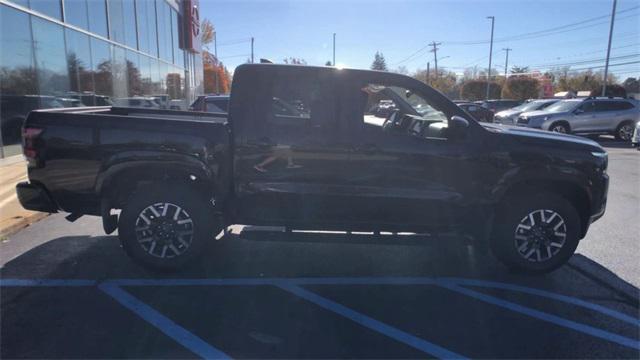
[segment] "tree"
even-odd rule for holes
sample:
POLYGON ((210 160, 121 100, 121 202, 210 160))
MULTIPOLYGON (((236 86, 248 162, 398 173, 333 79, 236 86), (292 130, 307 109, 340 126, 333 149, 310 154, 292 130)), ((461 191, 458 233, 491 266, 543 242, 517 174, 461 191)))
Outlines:
MULTIPOLYGON (((486 80, 472 80, 464 83, 461 88, 460 95, 461 98, 473 101, 485 99, 486 92, 487 82, 486 80)), ((502 90, 500 85, 492 81, 489 86, 489 98, 492 99, 499 98, 502 90)))
POLYGON ((640 93, 640 79, 635 79, 637 78, 630 77, 625 80, 622 85, 628 93, 640 93))
POLYGON ((206 18, 202 20, 200 28, 201 30, 201 42, 203 45, 207 50, 209 49, 208 45, 212 42, 213 42, 215 32, 215 28, 211 21, 206 18))
POLYGON ((386 61, 383 54, 379 52, 375 52, 374 60, 371 66, 371 69, 374 70, 387 71, 388 69, 386 63, 386 61))
POLYGON ((409 71, 407 67, 403 65, 402 65, 398 67, 393 71, 399 74, 408 75, 409 73, 409 71))
POLYGON ((326 61, 325 66, 332 66, 332 65, 331 61, 326 61))
POLYGON ((529 71, 529 67, 526 66, 522 67, 517 66, 513 65, 511 69, 511 74, 521 74, 528 73, 529 71))
POLYGON ((230 74, 224 65, 212 54, 205 50, 203 53, 204 85, 205 93, 228 93, 230 90, 231 79, 230 74))
POLYGON ((453 99, 458 98, 460 91, 459 85, 457 81, 457 77, 455 72, 448 71, 443 68, 438 68, 438 76, 432 72, 430 75, 431 79, 427 79, 427 75, 426 70, 422 69, 417 70, 413 75, 414 78, 418 80, 426 83, 443 93, 446 97, 453 99))
POLYGON ((510 77, 505 83, 502 89, 501 94, 502 98, 509 99, 524 100, 534 98, 538 98, 540 87, 538 80, 532 78, 526 77, 510 77))
MULTIPOLYGON (((627 92, 623 86, 616 84, 612 85, 606 85, 605 92, 605 96, 620 97, 627 97, 627 92)), ((601 96, 602 94, 602 87, 600 86, 599 88, 595 88, 591 90, 590 96, 601 96)))

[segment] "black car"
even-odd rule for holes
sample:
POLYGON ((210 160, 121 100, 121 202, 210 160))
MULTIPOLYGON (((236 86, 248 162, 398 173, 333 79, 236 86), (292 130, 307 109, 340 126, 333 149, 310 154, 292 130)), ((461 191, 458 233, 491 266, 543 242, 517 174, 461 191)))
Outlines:
POLYGON ((477 104, 468 102, 466 103, 458 103, 457 105, 461 108, 466 111, 470 114, 477 120, 483 122, 493 122, 494 114, 493 112, 486 108, 477 104))
POLYGON ((481 123, 430 86, 408 76, 385 72, 267 64, 243 64, 235 70, 228 114, 199 112, 108 107, 86 110, 65 109, 31 112, 24 128, 24 153, 28 160, 29 181, 17 185, 18 198, 25 208, 38 211, 71 213, 71 220, 85 214, 100 216, 107 234, 117 230, 125 251, 137 261, 154 268, 177 268, 201 254, 206 242, 230 224, 274 225, 297 229, 333 229, 359 231, 461 232, 472 235, 479 244, 488 244, 496 256, 509 267, 528 272, 546 272, 561 266, 570 258, 592 222, 604 215, 608 184, 606 151, 594 141, 562 134, 481 123), (366 114, 371 98, 391 98, 398 107, 385 119, 366 114))
POLYGON ((515 100, 503 99, 501 100, 488 100, 482 101, 481 105, 486 108, 493 112, 494 114, 498 112, 512 108, 517 106, 523 103, 523 101, 515 100))

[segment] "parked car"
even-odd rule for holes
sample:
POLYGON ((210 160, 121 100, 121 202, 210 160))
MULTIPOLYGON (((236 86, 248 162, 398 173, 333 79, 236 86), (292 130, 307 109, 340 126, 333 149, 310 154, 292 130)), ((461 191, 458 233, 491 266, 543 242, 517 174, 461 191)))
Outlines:
POLYGON ((515 107, 523 103, 521 102, 523 101, 506 99, 500 100, 486 100, 481 102, 482 106, 488 109, 494 113, 494 114, 501 111, 515 107))
POLYGON ((535 100, 527 101, 520 105, 510 109, 501 111, 495 114, 494 118, 494 122, 506 125, 515 125, 517 121, 518 116, 523 113, 533 111, 542 110, 555 103, 559 101, 558 99, 541 99, 535 100))
POLYGON ((386 99, 384 100, 380 100, 376 106, 374 110, 374 113, 376 116, 386 118, 392 112, 397 109, 396 105, 393 100, 390 100, 386 99))
POLYGON ((550 271, 567 262, 592 223, 604 215, 608 183, 606 151, 593 140, 479 122, 430 86, 411 77, 385 72, 268 64, 244 64, 235 69, 228 115, 138 108, 65 109, 30 112, 23 133, 29 180, 17 185, 18 199, 26 209, 49 212, 68 211, 71 221, 84 214, 100 216, 107 234, 117 230, 124 248, 135 260, 153 268, 174 269, 200 255, 206 242, 231 223, 280 226, 299 229, 335 229, 361 231, 427 231, 435 233, 455 231, 472 234, 478 242, 486 242, 501 261, 511 268, 536 273, 550 271), (365 122, 366 105, 374 92, 386 92, 399 107, 383 123, 373 124, 365 122), (285 104, 303 102, 310 112, 280 114, 274 98, 285 104))
POLYGON ((161 105, 157 101, 156 97, 130 97, 126 98, 119 98, 113 99, 113 105, 120 107, 132 107, 147 108, 151 108, 160 109, 161 105))
POLYGON ((229 95, 204 95, 198 97, 191 105, 189 109, 193 111, 209 112, 216 113, 227 113, 228 109, 229 101, 229 95))
POLYGON ((33 95, 3 95, 0 98, 0 122, 3 144, 15 144, 20 142, 21 136, 21 128, 29 112, 36 109, 51 108, 60 108, 65 106, 53 96, 33 95))
POLYGON ((633 134, 635 122, 640 119, 640 108, 635 100, 620 98, 588 98, 584 99, 569 99, 560 101, 543 110, 524 113, 518 117, 517 125, 563 133, 587 135, 613 134, 618 140, 630 141, 633 134))
POLYGON ((638 121, 635 126, 634 133, 632 139, 632 146, 637 147, 640 151, 640 121, 638 121))
POLYGON ((494 113, 489 110, 477 104, 473 103, 470 103, 458 103, 457 105, 461 108, 469 113, 477 120, 483 122, 494 122, 494 113))

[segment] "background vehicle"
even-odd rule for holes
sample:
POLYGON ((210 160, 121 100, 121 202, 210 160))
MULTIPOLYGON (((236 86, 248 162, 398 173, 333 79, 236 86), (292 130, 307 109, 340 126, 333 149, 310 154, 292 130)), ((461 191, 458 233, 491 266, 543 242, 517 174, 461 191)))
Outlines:
POLYGON ((229 95, 206 95, 200 96, 190 105, 189 109, 193 111, 197 111, 219 113, 225 113, 228 111, 229 99, 230 99, 229 95))
POLYGON ((632 139, 632 146, 637 147, 640 149, 640 121, 638 121, 635 126, 634 133, 632 139))
POLYGON ((480 242, 488 242, 496 256, 509 267, 530 272, 551 271, 567 261, 592 222, 604 215, 608 182, 606 152, 594 141, 569 136, 479 123, 436 90, 413 78, 393 73, 301 66, 246 64, 236 69, 228 114, 100 107, 91 111, 61 110, 31 113, 24 128, 24 152, 29 161, 29 182, 17 184, 18 197, 26 209, 53 212, 60 210, 72 213, 72 219, 84 214, 101 216, 107 234, 118 228, 123 247, 137 261, 155 268, 177 268, 199 254, 205 242, 229 224, 275 225, 299 229, 327 229, 393 231, 468 232, 480 242), (367 103, 381 96, 391 98, 398 108, 382 122, 367 122, 367 103), (309 112, 297 111, 300 101, 309 112))
POLYGON ((544 110, 524 113, 518 117, 517 125, 564 133, 589 135, 612 134, 619 140, 630 141, 633 134, 634 125, 640 118, 640 109, 636 100, 617 98, 587 98, 585 99, 573 99, 563 100, 550 106, 544 110))
POLYGON ((521 104, 522 104, 522 101, 516 100, 502 99, 504 100, 486 100, 481 102, 481 105, 486 108, 493 112, 494 114, 501 111, 512 108, 521 104))
POLYGON ((486 122, 494 122, 494 113, 489 110, 477 104, 473 103, 458 103, 457 105, 464 110, 470 113, 477 121, 486 122))
POLYGON ((119 98, 113 99, 113 105, 123 107, 130 107, 151 108, 160 109, 161 107, 156 98, 152 97, 131 97, 129 98, 119 98))
POLYGON ((560 100, 556 99, 540 99, 538 100, 534 100, 528 101, 520 105, 513 108, 501 111, 495 114, 494 118, 494 122, 503 124, 508 125, 515 125, 518 117, 521 113, 539 110, 542 110, 555 103, 560 100))
POLYGON ((51 96, 27 95, 4 95, 1 97, 0 112, 0 123, 2 127, 2 139, 4 144, 14 144, 20 142, 21 128, 29 112, 33 110, 47 108, 59 108, 64 106, 55 97, 51 96))

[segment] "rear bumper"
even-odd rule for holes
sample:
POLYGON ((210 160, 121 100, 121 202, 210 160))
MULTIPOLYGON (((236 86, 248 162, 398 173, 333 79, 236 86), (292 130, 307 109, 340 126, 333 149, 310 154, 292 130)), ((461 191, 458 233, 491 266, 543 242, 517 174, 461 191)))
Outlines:
POLYGON ((43 212, 54 213, 58 211, 58 207, 52 199, 44 187, 40 185, 26 182, 21 182, 16 185, 16 190, 18 198, 21 204, 25 209, 30 210, 43 212))

